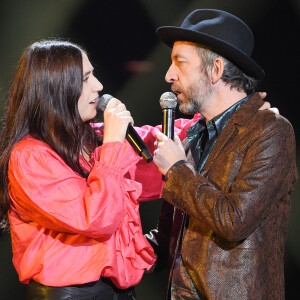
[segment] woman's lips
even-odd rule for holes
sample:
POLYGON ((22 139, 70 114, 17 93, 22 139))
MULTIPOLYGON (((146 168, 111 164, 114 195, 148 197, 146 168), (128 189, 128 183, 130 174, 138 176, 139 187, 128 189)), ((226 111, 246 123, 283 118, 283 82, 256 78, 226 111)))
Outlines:
POLYGON ((97 105, 98 103, 98 101, 99 97, 96 98, 89 102, 89 104, 93 104, 92 105, 94 104, 97 105))

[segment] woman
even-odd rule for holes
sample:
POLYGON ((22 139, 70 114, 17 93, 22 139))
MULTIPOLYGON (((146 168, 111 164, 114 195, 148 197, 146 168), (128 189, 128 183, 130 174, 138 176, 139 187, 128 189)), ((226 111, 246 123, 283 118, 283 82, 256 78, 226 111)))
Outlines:
POLYGON ((104 112, 104 136, 97 134, 95 127, 90 125, 96 115, 97 97, 103 87, 93 74, 93 68, 85 52, 75 44, 61 41, 42 41, 33 44, 26 49, 20 59, 8 98, 5 122, 1 136, 0 177, 1 219, 9 218, 13 253, 13 262, 21 282, 27 284, 27 299, 112 299, 134 299, 134 285, 139 282, 145 269, 149 269, 155 261, 153 250, 143 236, 139 216, 137 199, 141 192, 141 185, 130 179, 130 171, 140 159, 124 139, 128 124, 133 122, 131 115, 119 100, 112 98, 104 112))

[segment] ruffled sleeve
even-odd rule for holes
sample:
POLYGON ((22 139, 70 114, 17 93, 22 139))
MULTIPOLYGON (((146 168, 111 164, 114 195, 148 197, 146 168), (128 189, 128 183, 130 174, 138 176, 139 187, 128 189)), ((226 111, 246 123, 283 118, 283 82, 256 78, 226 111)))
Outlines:
POLYGON ((9 181, 9 191, 12 201, 12 210, 27 223, 34 222, 44 228, 69 235, 79 234, 94 239, 96 244, 101 242, 108 250, 107 261, 98 275, 110 277, 118 288, 125 288, 135 285, 140 281, 145 269, 149 269, 155 261, 155 257, 153 249, 143 236, 139 213, 139 206, 137 199, 141 193, 141 184, 130 179, 127 173, 137 162, 140 158, 132 149, 128 142, 115 142, 104 144, 96 150, 93 157, 94 163, 87 180, 80 176, 67 166, 61 158, 46 144, 32 138, 26 138, 17 144, 13 150, 10 158, 8 175, 9 181))
MULTIPOLYGON (((109 240, 105 241, 112 253, 110 260, 102 272, 102 276, 106 277, 110 277, 114 284, 119 288, 127 288, 139 283, 144 273, 145 269, 149 270, 155 261, 155 255, 153 249, 143 235, 139 212, 139 204, 137 200, 141 192, 141 184, 128 178, 125 178, 121 183, 126 198, 124 211, 125 215, 117 230, 109 240)), ((130 145, 125 141, 127 147, 123 149, 112 148, 110 143, 104 145, 99 149, 95 151, 94 157, 95 161, 99 159, 101 163, 109 164, 112 170, 118 165, 118 160, 123 159, 122 166, 118 166, 122 169, 122 173, 126 174, 132 166, 133 157, 136 163, 139 159, 138 155, 132 150, 130 145), (109 157, 106 157, 106 153, 110 153, 109 157)))
POLYGON ((66 165, 64 161, 46 144, 31 138, 26 138, 17 144, 11 154, 8 173, 9 183, 9 191, 12 201, 12 206, 25 221, 33 221, 46 228, 59 232, 74 233, 96 238, 107 239, 115 232, 124 217, 127 200, 122 183, 126 168, 138 161, 136 157, 126 155, 126 145, 122 143, 113 143, 102 148, 103 158, 95 163, 87 180, 79 175, 66 165))

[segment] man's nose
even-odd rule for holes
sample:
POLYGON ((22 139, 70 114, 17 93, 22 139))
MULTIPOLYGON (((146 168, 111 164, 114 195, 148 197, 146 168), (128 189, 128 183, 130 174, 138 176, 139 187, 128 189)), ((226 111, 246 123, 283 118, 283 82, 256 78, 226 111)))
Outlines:
POLYGON ((172 83, 178 79, 177 75, 174 68, 173 63, 169 68, 165 76, 165 81, 169 83, 172 83))

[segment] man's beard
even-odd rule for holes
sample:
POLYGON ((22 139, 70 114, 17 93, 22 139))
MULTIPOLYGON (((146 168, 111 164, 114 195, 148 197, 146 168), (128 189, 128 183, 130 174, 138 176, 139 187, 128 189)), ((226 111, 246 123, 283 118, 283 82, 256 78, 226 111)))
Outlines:
POLYGON ((182 113, 186 114, 193 115, 199 112, 203 113, 206 102, 212 91, 212 88, 210 83, 208 79, 203 79, 198 81, 195 85, 191 86, 187 89, 186 90, 185 96, 186 96, 185 102, 180 104, 179 109, 182 113))

